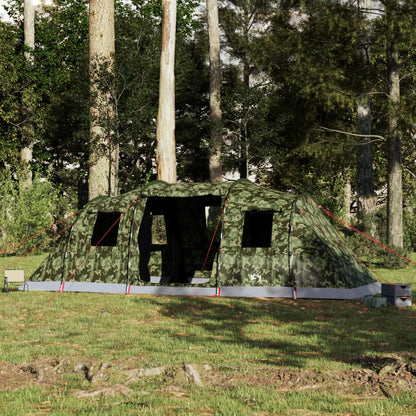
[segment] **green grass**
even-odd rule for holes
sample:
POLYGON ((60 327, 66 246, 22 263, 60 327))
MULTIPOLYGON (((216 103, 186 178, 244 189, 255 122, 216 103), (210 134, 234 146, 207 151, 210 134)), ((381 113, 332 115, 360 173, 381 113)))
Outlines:
POLYGON ((412 261, 405 268, 393 269, 388 269, 380 267, 377 267, 373 269, 376 279, 383 283, 402 283, 411 284, 413 283, 416 287, 416 253, 411 253, 408 258, 412 261))
MULTIPOLYGON (((398 309, 391 307, 376 309, 369 308, 357 301, 337 301, 274 299, 234 299, 222 298, 108 295, 71 293, 13 292, 0 294, 0 410, 2 415, 221 415, 416 415, 415 394, 407 385, 386 395, 369 381, 363 382, 350 376, 358 371, 373 371, 377 365, 394 356, 414 363, 416 312, 414 308, 398 309), (178 376, 184 364, 190 363, 200 369, 203 386, 198 386, 178 376), (163 372, 153 377, 140 377, 127 384, 129 370, 163 367, 163 372), (98 392, 104 388, 104 393, 78 398, 78 392, 98 392), (97 378, 88 379, 86 368, 93 368, 97 378), (117 392, 118 386, 124 386, 130 390, 117 392)), ((400 271, 378 270, 387 281, 413 282, 411 267, 400 271)), ((41 255, 25 259, 24 270, 34 269, 41 260, 41 255)), ((0 259, 0 269, 13 258, 0 259)))
POLYGON ((0 362, 18 366, 28 362, 35 366, 47 357, 60 362, 69 362, 58 383, 51 386, 23 386, 14 391, 0 394, 0 406, 5 414, 20 415, 41 413, 45 407, 48 414, 134 414, 138 412, 151 415, 190 414, 249 415, 258 412, 289 415, 298 409, 325 414, 349 412, 353 414, 416 414, 413 404, 415 398, 409 393, 401 393, 389 398, 379 396, 360 401, 361 394, 345 394, 326 385, 326 391, 303 390, 281 391, 275 385, 274 374, 282 368, 300 372, 310 370, 317 372, 342 371, 360 368, 358 357, 379 357, 412 352, 416 339, 413 329, 416 314, 414 309, 397 310, 393 308, 369 309, 356 301, 340 302, 335 301, 196 298, 79 294, 66 293, 55 296, 50 303, 51 293, 14 292, 9 295, 2 293, 1 312, 1 339, 0 362), (109 385, 123 383, 122 371, 118 374, 118 365, 129 363, 130 368, 162 367, 176 369, 187 363, 208 364, 213 369, 212 382, 206 382, 203 388, 159 377, 140 380, 129 386, 132 390, 129 396, 76 398, 73 392, 97 388, 80 371, 74 372, 75 365, 91 361, 109 363, 115 372, 110 374, 109 385), (180 387, 179 391, 166 389, 172 383, 180 387))
POLYGON ((4 272, 4 269, 24 269, 25 273, 25 276, 29 277, 36 269, 45 258, 46 258, 47 254, 43 253, 41 254, 33 255, 24 257, 16 256, 6 256, 4 255, 0 256, 0 276, 2 276, 4 272))

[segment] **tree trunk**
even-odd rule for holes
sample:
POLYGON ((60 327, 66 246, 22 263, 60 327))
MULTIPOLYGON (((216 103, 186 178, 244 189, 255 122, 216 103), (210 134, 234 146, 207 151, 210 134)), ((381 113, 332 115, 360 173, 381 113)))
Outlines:
MULTIPOLYGON (((240 158, 240 178, 248 178, 249 174, 249 146, 247 125, 249 118, 249 106, 246 95, 243 100, 243 114, 241 122, 241 130, 240 128, 241 135, 240 158)), ((247 94, 250 89, 250 69, 248 53, 249 47, 250 16, 250 15, 247 5, 243 10, 244 16, 243 34, 244 44, 244 51, 242 56, 243 64, 243 83, 245 87, 246 94, 247 94)))
MULTIPOLYGON (((33 142, 30 142, 21 149, 20 154, 20 164, 21 168, 19 178, 20 190, 31 188, 32 184, 33 174, 32 175, 31 163, 33 159, 33 142)), ((33 136, 34 132, 33 124, 26 127, 28 136, 33 136)))
POLYGON ((241 127, 240 132, 241 132, 240 147, 240 178, 248 178, 249 170, 248 159, 249 157, 247 123, 247 117, 246 119, 247 109, 245 101, 243 105, 244 111, 243 118, 240 123, 241 123, 241 127))
POLYGON ((387 34, 387 47, 386 54, 387 60, 388 94, 389 98, 388 119, 389 129, 387 137, 388 167, 388 199, 387 222, 387 239, 390 246, 396 248, 403 248, 403 240, 402 181, 402 157, 401 140, 399 127, 400 95, 400 74, 399 61, 396 37, 396 27, 398 16, 394 16, 397 9, 397 0, 385 3, 386 22, 387 34))
POLYGON ((89 189, 89 200, 101 195, 117 195, 118 158, 118 145, 115 132, 116 113, 114 75, 115 36, 114 31, 114 0, 90 0, 89 17, 89 29, 90 89, 90 146, 89 189))
POLYGON ((176 168, 175 120, 175 77, 174 72, 176 29, 176 0, 162 0, 163 17, 162 24, 162 47, 160 65, 159 104, 157 122, 157 147, 156 151, 157 167, 157 178, 165 181, 169 183, 175 183, 177 179, 176 168))
POLYGON ((34 21, 35 17, 35 8, 33 0, 24 0, 24 43, 26 47, 31 49, 25 51, 24 55, 27 61, 31 64, 33 64, 33 51, 35 43, 35 25, 34 21))
MULTIPOLYGON (((375 201, 374 178, 372 166, 372 150, 371 139, 368 137, 364 137, 359 144, 356 151, 357 189, 358 200, 365 214, 372 214, 375 209, 375 201)), ((372 0, 360 0, 358 4, 359 12, 364 16, 364 24, 362 40, 362 47, 360 52, 364 65, 367 66, 369 62, 370 56, 371 12, 372 0)), ((371 105, 369 93, 362 92, 358 97, 357 114, 357 126, 358 134, 365 135, 371 135, 371 105)))
POLYGON ((388 59, 389 95, 390 104, 389 115, 389 133, 387 138, 388 154, 388 233, 387 231, 388 244, 393 247, 399 248, 403 248, 403 235, 402 188, 402 153, 398 119, 400 99, 400 80, 397 48, 395 44, 391 44, 388 59))
POLYGON ((221 121, 222 117, 221 110, 221 79, 220 56, 220 39, 219 30, 218 7, 217 0, 206 0, 208 22, 209 42, 210 72, 210 103, 211 125, 211 133, 209 163, 210 182, 222 182, 221 156, 222 136, 222 130, 221 121))
POLYGON ((350 176, 349 172, 346 172, 344 178, 345 176, 345 180, 343 192, 343 213, 342 218, 348 223, 350 223, 352 219, 352 216, 350 211, 350 207, 352 199, 352 188, 351 183, 350 176))
MULTIPOLYGON (((24 142, 23 146, 20 152, 21 171, 19 181, 21 189, 30 188, 32 184, 32 175, 31 164, 33 157, 34 127, 32 123, 32 109, 27 107, 27 119, 29 120, 25 128, 25 133, 23 138, 24 142)), ((35 44, 35 25, 34 21, 35 17, 35 7, 32 0, 24 0, 24 45, 29 49, 25 51, 24 55, 29 65, 33 67, 34 59, 33 51, 35 44)))
MULTIPOLYGON (((373 214, 375 207, 375 200, 374 179, 372 165, 372 151, 371 138, 365 136, 357 146, 356 155, 357 183, 357 192, 361 207, 366 214, 373 214)), ((370 99, 368 94, 360 94, 358 100, 357 117, 358 127, 357 125, 358 134, 366 135, 365 134, 371 135, 371 114, 370 99)))

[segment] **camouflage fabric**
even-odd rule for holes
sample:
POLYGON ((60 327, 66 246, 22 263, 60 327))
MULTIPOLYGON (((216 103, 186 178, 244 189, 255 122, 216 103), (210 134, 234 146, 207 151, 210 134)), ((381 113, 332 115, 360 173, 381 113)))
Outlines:
POLYGON ((53 251, 32 276, 32 280, 65 280, 151 285, 152 276, 163 277, 164 284, 189 285, 192 278, 210 278, 205 286, 294 286, 351 288, 375 282, 368 271, 342 243, 339 235, 316 204, 309 197, 297 197, 261 187, 246 180, 240 180, 234 183, 170 184, 159 181, 152 182, 141 189, 116 197, 100 197, 90 201, 78 215, 71 232, 61 238, 59 246, 53 251))
POLYGON ((334 228, 329 223, 323 212, 310 197, 301 197, 295 202, 294 217, 294 227, 291 237, 291 241, 294 265, 291 270, 291 285, 298 286, 314 286, 319 281, 320 287, 351 288, 368 284, 372 279, 368 270, 360 260, 347 248, 334 228))
POLYGON ((256 186, 247 181, 237 181, 231 190, 224 218, 224 226, 221 246, 219 279, 221 285, 258 286, 285 286, 288 279, 288 232, 291 208, 293 198, 288 195, 256 186), (250 211, 273 211, 272 236, 271 246, 266 248, 248 247, 242 247, 244 213, 250 211))

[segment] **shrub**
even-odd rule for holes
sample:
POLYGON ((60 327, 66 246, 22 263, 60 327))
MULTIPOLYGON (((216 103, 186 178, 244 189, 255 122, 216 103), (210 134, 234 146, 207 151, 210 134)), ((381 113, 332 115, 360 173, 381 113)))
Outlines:
POLYGON ((416 215, 415 217, 416 209, 416 195, 414 195, 410 201, 407 207, 403 210, 404 234, 404 243, 406 247, 409 247, 412 251, 416 251, 416 215))
POLYGON ((33 181, 32 186, 26 189, 19 190, 17 181, 13 177, 10 171, 7 170, 2 172, 0 179, 0 187, 2 190, 0 197, 0 253, 7 251, 8 254, 16 254, 21 255, 29 252, 46 241, 56 232, 56 228, 52 228, 46 233, 41 234, 20 245, 20 243, 54 224, 59 217, 60 204, 59 203, 59 188, 52 184, 48 179, 36 177, 33 181))
MULTIPOLYGON (((408 251, 413 248, 406 239, 406 233, 413 231, 409 224, 404 223, 404 236, 405 248, 401 249, 393 248, 396 254, 370 240, 359 233, 348 229, 341 230, 353 252, 359 254, 360 259, 368 265, 372 267, 381 267, 389 269, 398 269, 406 267, 409 263, 400 256, 408 257, 408 251)), ((387 206, 381 206, 371 216, 362 212, 358 213, 355 219, 354 227, 361 232, 384 245, 387 245, 387 206)), ((416 243, 416 229, 413 228, 415 239, 416 243)))

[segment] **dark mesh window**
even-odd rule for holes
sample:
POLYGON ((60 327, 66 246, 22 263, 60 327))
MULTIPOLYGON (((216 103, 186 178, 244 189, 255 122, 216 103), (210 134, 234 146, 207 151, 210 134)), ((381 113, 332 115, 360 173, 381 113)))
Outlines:
POLYGON ((91 245, 94 246, 98 245, 101 246, 117 246, 117 240, 119 224, 120 212, 98 212, 96 222, 93 230, 93 234, 91 240, 91 245))
POLYGON ((242 247, 263 247, 263 248, 271 246, 272 229, 273 217, 273 211, 245 211, 245 216, 243 232, 242 247))

